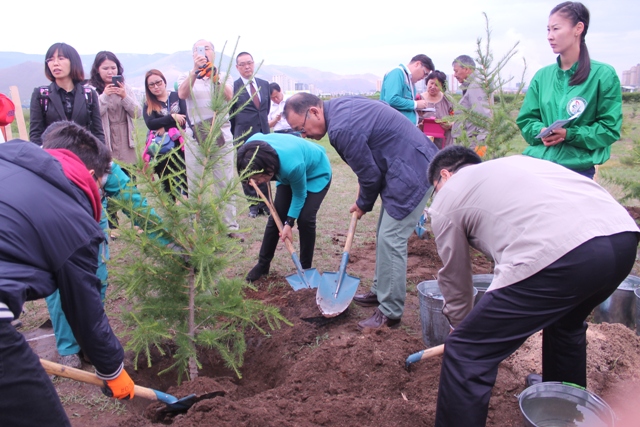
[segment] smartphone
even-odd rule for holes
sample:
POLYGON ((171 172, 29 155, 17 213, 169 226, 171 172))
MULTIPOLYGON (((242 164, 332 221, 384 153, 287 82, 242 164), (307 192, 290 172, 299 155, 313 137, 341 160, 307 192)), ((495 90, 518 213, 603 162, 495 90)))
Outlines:
POLYGON ((197 46, 196 48, 197 54, 201 56, 206 57, 205 51, 205 47, 203 46, 197 46))
POLYGON ((121 87, 118 84, 118 82, 123 83, 124 80, 122 75, 115 75, 117 76, 112 76, 112 84, 117 87, 121 87))

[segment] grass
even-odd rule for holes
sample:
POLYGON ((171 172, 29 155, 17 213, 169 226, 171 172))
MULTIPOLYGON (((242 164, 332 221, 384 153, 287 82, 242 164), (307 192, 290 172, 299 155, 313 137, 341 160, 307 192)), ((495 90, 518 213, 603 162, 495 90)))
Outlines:
MULTIPOLYGON (((75 383, 75 381, 65 378, 55 377, 53 382, 61 401, 64 406, 75 404, 85 407, 88 411, 89 416, 96 418, 105 413, 116 415, 124 415, 127 411, 126 406, 118 400, 105 396, 99 392, 89 394, 82 390, 76 388, 70 389, 66 386, 63 390, 60 386, 64 383, 75 383)), ((70 417, 80 417, 81 415, 73 412, 70 417)))

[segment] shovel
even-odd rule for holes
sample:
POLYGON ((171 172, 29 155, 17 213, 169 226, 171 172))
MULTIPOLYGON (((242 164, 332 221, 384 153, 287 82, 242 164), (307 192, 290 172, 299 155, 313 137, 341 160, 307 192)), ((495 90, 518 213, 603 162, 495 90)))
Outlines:
POLYGON ((348 308, 357 290, 361 279, 346 274, 346 267, 349 260, 349 253, 353 240, 358 219, 357 212, 353 212, 350 223, 343 253, 338 273, 324 272, 316 296, 316 302, 323 316, 328 317, 334 317, 340 314, 348 308))
MULTIPOLYGON (((315 268, 304 270, 301 265, 292 243, 289 239, 285 239, 285 245, 291 256, 295 267, 298 273, 289 275, 285 277, 287 281, 295 291, 306 288, 318 288, 319 274, 315 268)), ((283 225, 273 205, 261 191, 252 179, 248 181, 252 187, 253 186, 257 193, 262 199, 268 207, 280 233, 283 231, 283 225)))
POLYGON ((405 362, 405 369, 409 372, 411 364, 431 357, 442 355, 444 352, 444 344, 440 345, 426 349, 410 355, 405 362))
MULTIPOLYGON (((167 405, 161 412, 180 413, 185 412, 198 401, 224 395, 225 391, 218 391, 209 393, 199 396, 192 394, 180 399, 166 393, 146 387, 134 385, 134 397, 142 397, 149 400, 162 402, 167 405)), ((94 374, 86 371, 58 364, 44 359, 40 359, 41 364, 48 374, 72 379, 77 381, 102 387, 104 386, 104 382, 94 374)))

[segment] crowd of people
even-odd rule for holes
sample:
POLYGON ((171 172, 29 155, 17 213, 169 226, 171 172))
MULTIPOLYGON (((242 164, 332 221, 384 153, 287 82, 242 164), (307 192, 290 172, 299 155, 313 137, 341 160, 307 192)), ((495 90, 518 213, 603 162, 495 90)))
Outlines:
MULTIPOLYGON (((216 142, 224 155, 216 161, 212 191, 221 191, 236 174, 247 176, 242 188, 250 202, 249 217, 268 216, 257 263, 245 277, 251 283, 268 274, 279 239, 291 239, 297 223, 303 269, 312 267, 315 246, 317 214, 331 186, 332 170, 325 148, 310 141, 325 138, 358 178, 359 192, 349 211, 361 217, 372 210, 379 197, 382 203, 376 233, 376 265, 371 290, 353 297, 356 304, 376 307, 371 316, 357 324, 363 330, 397 326, 402 320, 406 295, 407 243, 430 199, 429 214, 442 266, 438 278, 452 332, 446 341, 436 414, 436 426, 484 426, 498 364, 534 333, 543 329, 543 381, 567 381, 586 387, 586 316, 615 290, 633 267, 640 230, 622 207, 593 180, 596 166, 608 160, 611 145, 619 139, 622 117, 619 81, 613 67, 590 59, 585 40, 590 20, 588 8, 577 2, 563 2, 550 12, 547 38, 558 61, 535 74, 516 122, 529 146, 522 155, 482 162, 488 131, 460 118, 447 90, 447 76, 423 53, 385 74, 379 100, 348 96, 325 101, 307 92, 286 96, 278 84, 256 78, 252 54, 243 51, 235 57, 239 78, 229 85, 215 66, 214 44, 203 39, 193 43, 193 67, 178 78, 174 91, 161 71, 153 68, 145 74, 145 104, 140 108, 125 80, 123 66, 111 51, 97 53, 87 85, 78 51, 63 42, 52 45, 45 56, 45 74, 52 84, 34 89, 31 100, 30 143, 17 140, 0 145, 0 366, 0 411, 11 425, 70 425, 54 389, 25 340, 10 322, 20 316, 25 301, 46 297, 62 363, 79 368, 82 355, 94 365, 107 393, 116 398, 133 398, 133 382, 123 368, 124 354, 102 308, 107 282, 108 237, 117 237, 117 211, 107 200, 122 198, 150 211, 146 220, 162 221, 135 188, 130 167, 141 155, 153 162, 154 172, 163 179, 164 189, 177 203, 203 175, 199 148, 217 119, 210 99, 217 94, 231 105, 216 142), (478 306, 473 306, 469 246, 482 251, 495 261, 494 280, 478 306), (148 129, 145 153, 136 153, 134 119, 141 114, 148 129), (264 195, 270 193, 270 181, 277 181, 273 213, 257 197, 248 180, 252 179, 264 195), (272 213, 284 219, 284 230, 278 231, 272 213), (415 83, 424 79, 427 91, 417 94, 415 83), (570 119, 563 127, 552 127, 555 120, 570 119), (157 154, 148 151, 152 142, 161 148, 157 154), (457 143, 463 133, 470 147, 457 143)), ((494 100, 480 87, 474 59, 462 54, 452 61, 452 73, 463 89, 459 105, 489 118, 494 100)), ((221 208, 229 237, 242 242, 234 199, 221 208)), ((173 243, 159 231, 153 237, 167 246, 173 243)))

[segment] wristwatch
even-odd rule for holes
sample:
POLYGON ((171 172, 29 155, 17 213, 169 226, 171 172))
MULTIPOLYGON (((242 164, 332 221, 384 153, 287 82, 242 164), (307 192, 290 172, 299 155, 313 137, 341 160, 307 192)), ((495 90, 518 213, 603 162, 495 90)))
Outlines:
POLYGON ((284 223, 284 225, 289 225, 292 229, 294 226, 295 222, 295 218, 289 217, 288 216, 284 223))

